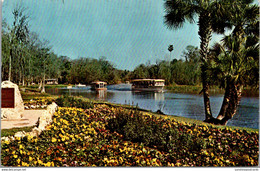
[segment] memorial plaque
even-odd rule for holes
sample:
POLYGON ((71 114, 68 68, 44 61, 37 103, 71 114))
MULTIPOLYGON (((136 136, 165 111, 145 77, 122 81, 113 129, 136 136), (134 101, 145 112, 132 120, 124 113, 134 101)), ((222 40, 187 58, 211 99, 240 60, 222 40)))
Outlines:
POLYGON ((1 108, 14 108, 15 106, 15 101, 14 92, 14 88, 2 88, 2 92, 1 103, 1 108))

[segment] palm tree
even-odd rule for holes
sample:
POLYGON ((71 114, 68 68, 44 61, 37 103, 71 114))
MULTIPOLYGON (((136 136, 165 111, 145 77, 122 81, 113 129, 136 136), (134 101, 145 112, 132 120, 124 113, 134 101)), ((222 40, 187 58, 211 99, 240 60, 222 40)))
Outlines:
MULTIPOLYGON (((215 72, 214 78, 216 79, 218 75, 221 85, 221 87, 225 88, 225 92, 223 101, 221 109, 217 118, 216 119, 212 119, 212 123, 225 125, 236 113, 242 94, 243 86, 250 84, 252 78, 258 80, 259 72, 259 38, 252 35, 246 36, 237 36, 234 34, 230 34, 232 35, 227 36, 222 40, 222 44, 217 44, 214 49, 215 55, 213 58, 212 72, 215 72)), ((254 84, 258 86, 257 80, 254 84)))
POLYGON ((221 87, 225 88, 225 92, 223 101, 222 106, 217 118, 212 120, 211 122, 225 125, 229 119, 230 119, 236 114, 237 106, 239 105, 242 91, 244 85, 248 85, 258 87, 259 79, 259 21, 257 20, 259 15, 258 7, 256 5, 242 4, 240 8, 230 8, 232 15, 230 15, 232 24, 234 25, 234 29, 230 35, 225 37, 222 41, 222 44, 215 44, 213 52, 213 61, 215 64, 211 66, 212 72, 215 73, 214 77, 220 76, 221 87))
POLYGON ((203 87, 202 91, 204 96, 205 120, 209 120, 212 118, 212 114, 210 104, 209 93, 208 91, 209 87, 207 71, 207 66, 209 51, 209 44, 211 37, 213 31, 223 34, 225 26, 230 28, 230 24, 227 22, 227 18, 225 15, 225 11, 223 6, 220 1, 208 0, 166 0, 165 4, 165 8, 166 14, 164 17, 165 23, 170 29, 174 29, 182 27, 185 22, 187 21, 191 23, 195 23, 196 16, 198 16, 198 23, 199 29, 198 33, 200 38, 200 59, 202 63, 201 66, 202 75, 201 73, 203 87))
POLYGON ((170 59, 171 57, 171 52, 172 52, 174 48, 173 49, 173 45, 169 45, 168 48, 169 53, 170 51, 170 59))

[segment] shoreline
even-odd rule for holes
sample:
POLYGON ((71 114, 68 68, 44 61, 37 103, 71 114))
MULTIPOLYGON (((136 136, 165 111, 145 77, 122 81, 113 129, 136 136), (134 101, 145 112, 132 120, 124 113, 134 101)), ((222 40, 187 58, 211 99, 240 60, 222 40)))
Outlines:
MULTIPOLYGON (((194 94, 198 94, 201 92, 202 88, 202 86, 200 85, 167 85, 166 87, 165 85, 165 90, 172 93, 181 93, 194 94)), ((245 87, 243 90, 242 94, 242 98, 243 96, 248 97, 259 97, 259 89, 249 88, 251 87, 245 87)), ((220 88, 217 86, 211 86, 209 90, 209 92, 211 95, 220 94, 224 94, 224 89, 220 88)), ((30 91, 30 90, 34 92, 41 91, 39 90, 38 89, 38 85, 34 85, 32 86, 19 86, 19 88, 24 88, 30 91)), ((60 84, 56 85, 45 85, 45 88, 59 88, 66 87, 71 84, 60 84)), ((121 85, 119 84, 112 84, 108 86, 110 86, 117 85, 121 85)), ((89 86, 91 85, 86 85, 89 86)), ((122 82, 121 84, 123 84, 122 82)))

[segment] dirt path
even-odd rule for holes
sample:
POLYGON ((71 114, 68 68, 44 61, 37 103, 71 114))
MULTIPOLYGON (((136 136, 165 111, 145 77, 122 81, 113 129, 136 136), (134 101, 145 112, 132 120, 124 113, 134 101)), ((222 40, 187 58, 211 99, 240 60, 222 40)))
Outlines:
POLYGON ((26 110, 24 111, 24 115, 23 119, 15 120, 1 120, 1 129, 8 129, 18 127, 32 126, 35 125, 38 120, 38 118, 42 115, 45 110, 26 110))

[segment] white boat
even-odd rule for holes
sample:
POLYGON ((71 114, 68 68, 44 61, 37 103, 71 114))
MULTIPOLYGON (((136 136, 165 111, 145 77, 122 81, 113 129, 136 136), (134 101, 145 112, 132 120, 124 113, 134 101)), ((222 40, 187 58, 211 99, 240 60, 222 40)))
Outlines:
POLYGON ((96 82, 92 82, 91 85, 91 90, 107 90, 107 83, 102 81, 94 81, 96 82))
POLYGON ((66 89, 71 89, 73 87, 70 85, 66 87, 68 88, 66 89))
POLYGON ((163 79, 135 79, 131 81, 132 83, 132 90, 135 91, 148 91, 159 92, 163 92, 163 91, 165 84, 165 80, 163 79))
POLYGON ((79 84, 74 86, 77 88, 83 88, 87 86, 79 83, 79 84))

